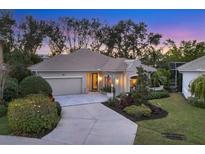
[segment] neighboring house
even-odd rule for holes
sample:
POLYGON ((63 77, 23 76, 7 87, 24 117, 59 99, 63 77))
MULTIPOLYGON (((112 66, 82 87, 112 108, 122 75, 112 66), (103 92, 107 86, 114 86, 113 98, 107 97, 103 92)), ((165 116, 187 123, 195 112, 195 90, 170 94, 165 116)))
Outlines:
POLYGON ((189 90, 189 86, 191 82, 199 76, 203 74, 205 74, 205 56, 204 56, 202 57, 201 57, 190 62, 183 65, 179 67, 178 68, 179 72, 181 72, 183 76, 182 91, 183 95, 187 98, 191 96, 191 94, 189 90))
POLYGON ((49 58, 49 56, 47 55, 39 54, 39 57, 43 59, 44 60, 50 59, 49 58))
POLYGON ((87 49, 81 49, 77 51, 66 55, 59 55, 42 62, 32 66, 28 68, 37 75, 39 75, 46 79, 52 87, 54 95, 59 95, 76 94, 87 93, 91 91, 100 91, 104 87, 108 87, 112 86, 115 87, 116 95, 117 95, 123 92, 129 92, 131 87, 136 83, 137 79, 137 71, 136 67, 142 66, 147 72, 153 72, 157 70, 155 68, 144 65, 138 60, 130 60, 123 58, 113 58, 91 51, 87 49))

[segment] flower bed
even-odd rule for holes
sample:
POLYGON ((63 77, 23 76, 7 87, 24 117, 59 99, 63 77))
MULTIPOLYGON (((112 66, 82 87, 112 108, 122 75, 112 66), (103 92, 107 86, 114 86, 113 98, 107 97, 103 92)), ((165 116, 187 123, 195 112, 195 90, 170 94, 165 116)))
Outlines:
MULTIPOLYGON (((151 110, 151 112, 150 116, 144 116, 142 113, 142 116, 136 116, 126 113, 125 110, 122 109, 124 108, 120 108, 117 104, 118 102, 115 98, 115 104, 110 102, 104 102, 103 104, 108 107, 122 115, 134 122, 139 121, 145 120, 156 119, 162 118, 167 116, 168 114, 168 112, 157 106, 150 104, 149 102, 145 104, 144 105, 151 110)), ((130 105, 127 107, 133 106, 133 107, 137 105, 130 105)))

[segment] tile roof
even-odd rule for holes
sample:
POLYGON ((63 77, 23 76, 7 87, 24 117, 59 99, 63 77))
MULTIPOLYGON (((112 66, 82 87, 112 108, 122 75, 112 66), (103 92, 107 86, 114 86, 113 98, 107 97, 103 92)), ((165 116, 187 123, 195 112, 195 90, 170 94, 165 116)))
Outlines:
MULTIPOLYGON (((126 71, 128 65, 125 61, 127 60, 124 58, 112 58, 96 52, 91 51, 88 49, 80 49, 68 55, 60 55, 56 56, 37 64, 30 67, 29 68, 30 70, 35 71, 108 71, 119 72, 126 71)), ((151 69, 152 70, 155 68, 151 69)))

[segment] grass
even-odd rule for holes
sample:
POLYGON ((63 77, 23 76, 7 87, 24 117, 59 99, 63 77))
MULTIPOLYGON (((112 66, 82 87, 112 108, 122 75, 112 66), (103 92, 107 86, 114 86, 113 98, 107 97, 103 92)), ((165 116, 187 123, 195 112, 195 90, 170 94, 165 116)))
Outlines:
POLYGON ((168 116, 164 118, 155 120, 149 120, 138 122, 137 121, 138 127, 137 135, 135 140, 135 144, 143 144, 147 145, 154 144, 205 144, 205 134, 204 136, 205 128, 205 109, 198 108, 193 106, 189 105, 186 101, 180 94, 174 93, 172 94, 171 94, 169 98, 160 99, 156 100, 151 100, 151 103, 155 105, 159 106, 169 112, 168 116), (185 135, 187 139, 183 141, 178 140, 174 140, 168 139, 162 136, 161 133, 166 133, 164 132, 173 133, 177 133, 185 135))
POLYGON ((10 134, 9 130, 8 125, 7 117, 5 116, 3 117, 1 117, 0 120, 0 135, 6 135, 10 134))

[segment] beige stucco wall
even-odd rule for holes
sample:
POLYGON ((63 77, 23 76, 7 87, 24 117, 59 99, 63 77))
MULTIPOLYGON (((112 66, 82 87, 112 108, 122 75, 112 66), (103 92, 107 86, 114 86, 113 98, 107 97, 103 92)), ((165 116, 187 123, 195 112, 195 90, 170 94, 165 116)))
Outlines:
POLYGON ((43 77, 57 77, 61 78, 62 76, 62 78, 69 77, 78 77, 82 78, 82 93, 87 93, 86 86, 86 72, 38 72, 37 75, 39 75, 43 77))
MULTIPOLYGON (((99 91, 103 88, 104 84, 104 76, 108 74, 112 77, 113 81, 113 84, 115 88, 116 94, 117 95, 118 95, 123 92, 129 92, 129 76, 133 73, 117 72, 100 72, 98 75, 98 89, 99 91), (118 83, 115 81, 118 80, 118 83), (101 81, 100 79, 101 77, 101 81)), ((41 76, 46 78, 47 77, 57 77, 61 78, 70 77, 81 77, 82 79, 82 91, 83 93, 87 93, 92 90, 92 72, 89 73, 85 72, 59 72, 55 71, 57 72, 38 72, 37 74, 41 76)))
POLYGON ((113 85, 115 88, 115 94, 118 95, 123 92, 125 92, 124 79, 125 81, 124 75, 126 75, 122 72, 103 72, 102 74, 101 72, 102 78, 102 79, 99 84, 100 88, 101 88, 105 85, 104 80, 104 76, 108 75, 111 76, 113 85), (118 83, 117 81, 118 79, 118 83))

